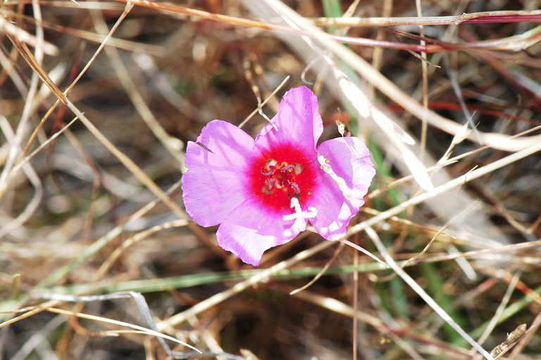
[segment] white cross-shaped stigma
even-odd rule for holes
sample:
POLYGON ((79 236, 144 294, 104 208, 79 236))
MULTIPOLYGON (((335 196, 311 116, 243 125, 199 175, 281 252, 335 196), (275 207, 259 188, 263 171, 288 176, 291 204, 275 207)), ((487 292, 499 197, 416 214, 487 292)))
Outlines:
POLYGON ((293 197, 291 200, 291 204, 290 207, 294 209, 294 213, 287 215, 283 216, 283 221, 289 221, 294 220, 294 222, 291 229, 295 232, 298 233, 306 229, 306 220, 316 217, 317 213, 317 209, 314 207, 309 207, 307 211, 302 211, 299 201, 297 197, 293 197))

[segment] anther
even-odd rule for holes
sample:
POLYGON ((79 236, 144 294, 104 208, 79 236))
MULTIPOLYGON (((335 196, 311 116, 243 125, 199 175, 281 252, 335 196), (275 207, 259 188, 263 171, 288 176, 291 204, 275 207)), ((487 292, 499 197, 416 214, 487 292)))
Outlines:
POLYGON ((286 161, 279 162, 276 160, 271 158, 266 161, 265 165, 261 170, 261 174, 267 177, 261 192, 267 194, 272 194, 276 190, 285 191, 288 197, 301 197, 301 190, 299 185, 297 182, 297 176, 302 173, 303 167, 301 164, 295 163, 290 164, 286 161))
POLYGON ((293 182, 293 183, 288 184, 293 188, 294 192, 294 196, 298 197, 299 195, 300 197, 300 188, 298 184, 293 182))

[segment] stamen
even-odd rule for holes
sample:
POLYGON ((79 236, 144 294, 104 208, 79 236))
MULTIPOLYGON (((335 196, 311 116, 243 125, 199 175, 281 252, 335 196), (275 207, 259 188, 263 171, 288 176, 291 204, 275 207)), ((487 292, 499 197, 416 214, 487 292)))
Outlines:
POLYGON ((265 183, 262 189, 262 192, 266 194, 272 194, 274 191, 273 186, 274 180, 271 178, 267 178, 269 179, 266 179, 265 183))
POLYGON ((286 144, 284 145, 276 145, 271 149, 264 152, 258 157, 254 159, 249 175, 251 188, 258 199, 265 205, 274 210, 280 211, 282 214, 287 213, 292 198, 296 197, 302 205, 312 196, 316 176, 314 173, 315 168, 304 152, 291 145, 286 144))
POLYGON ((298 184, 296 183, 291 183, 289 184, 294 191, 294 197, 299 197, 300 195, 300 188, 298 184))
POLYGON ((288 215, 284 215, 283 218, 284 221, 288 221, 295 220, 291 228, 294 232, 298 233, 306 229, 307 221, 309 219, 315 218, 317 215, 317 209, 313 207, 309 207, 307 211, 302 211, 299 200, 296 196, 291 199, 290 207, 294 209, 294 213, 288 215))
POLYGON ((272 158, 266 161, 265 165, 261 170, 261 174, 267 177, 262 188, 262 193, 266 194, 270 194, 274 193, 274 190, 286 190, 288 198, 295 197, 300 197, 301 193, 301 189, 297 182, 297 176, 302 173, 303 165, 296 163, 289 163, 285 161, 278 162, 272 158))
POLYGON ((294 169, 294 165, 288 164, 286 165, 284 165, 281 169, 281 171, 286 171, 290 172, 294 169))

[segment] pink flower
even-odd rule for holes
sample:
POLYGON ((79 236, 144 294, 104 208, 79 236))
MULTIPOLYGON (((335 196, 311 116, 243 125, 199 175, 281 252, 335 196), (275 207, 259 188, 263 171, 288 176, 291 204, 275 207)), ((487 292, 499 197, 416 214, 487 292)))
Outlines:
POLYGON ((246 263, 258 265, 265 250, 292 240, 310 224, 320 235, 329 240, 337 240, 344 237, 350 221, 364 203, 363 198, 375 173, 374 166, 367 148, 363 141, 355 137, 342 137, 326 141, 316 146, 323 129, 316 96, 307 87, 298 87, 287 92, 280 104, 278 113, 262 130, 255 140, 241 129, 225 121, 215 120, 208 123, 202 131, 196 142, 189 142, 186 151, 186 172, 183 179, 183 197, 187 213, 201 226, 220 225, 216 234, 218 243, 222 248, 236 254, 246 263))

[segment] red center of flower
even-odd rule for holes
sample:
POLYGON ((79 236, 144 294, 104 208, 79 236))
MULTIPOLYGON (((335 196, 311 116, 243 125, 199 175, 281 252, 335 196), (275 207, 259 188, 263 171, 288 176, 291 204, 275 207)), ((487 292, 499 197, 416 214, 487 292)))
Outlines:
POLYGON ((272 149, 265 152, 253 161, 249 174, 252 191, 260 202, 275 211, 284 211, 290 209, 291 205, 291 198, 296 197, 301 205, 311 196, 314 185, 314 172, 313 163, 305 153, 291 145, 287 144, 277 146, 272 149))

